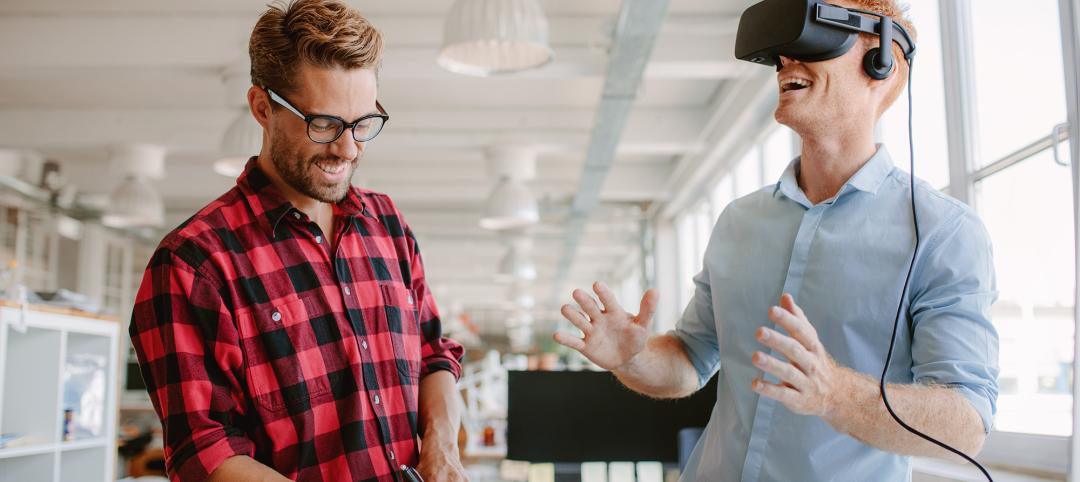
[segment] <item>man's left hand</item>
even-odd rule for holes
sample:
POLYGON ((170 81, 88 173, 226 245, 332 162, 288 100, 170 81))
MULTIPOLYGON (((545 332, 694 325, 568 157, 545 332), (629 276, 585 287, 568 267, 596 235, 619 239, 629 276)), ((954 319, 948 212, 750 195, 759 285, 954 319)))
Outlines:
POLYGON ((416 469, 425 482, 465 482, 469 480, 466 472, 460 460, 457 447, 453 446, 423 443, 421 447, 420 462, 416 469))
POLYGON ((838 365, 828 354, 819 340, 816 330, 788 293, 781 296, 780 305, 769 309, 769 317, 776 325, 784 329, 788 335, 766 327, 759 328, 756 335, 759 342, 783 355, 788 361, 780 360, 759 350, 752 355, 753 364, 760 369, 776 377, 781 383, 775 384, 759 378, 753 380, 752 389, 759 394, 779 401, 791 411, 799 414, 817 416, 828 420, 836 409, 838 395, 842 394, 847 378, 848 370, 838 365))

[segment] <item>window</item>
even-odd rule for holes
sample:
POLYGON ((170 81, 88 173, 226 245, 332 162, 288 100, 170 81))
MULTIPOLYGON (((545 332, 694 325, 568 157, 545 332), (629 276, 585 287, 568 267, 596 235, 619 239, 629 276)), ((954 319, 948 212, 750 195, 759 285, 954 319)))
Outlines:
POLYGON ((694 236, 694 223, 691 215, 683 214, 676 219, 675 228, 678 258, 677 283, 678 289, 677 304, 680 313, 692 297, 694 288, 691 278, 696 274, 693 267, 698 263, 695 257, 694 236))
POLYGON ((710 194, 710 203, 713 209, 713 218, 718 219, 723 210, 731 201, 735 199, 734 182, 733 176, 724 176, 715 186, 710 194))
POLYGON ((742 197, 752 193, 762 187, 763 183, 761 179, 761 169, 760 165, 761 159, 760 147, 756 145, 749 150, 737 164, 734 171, 734 179, 736 194, 736 198, 742 197))
POLYGON ((793 159, 797 154, 794 148, 794 134, 789 128, 782 126, 777 126, 764 141, 761 147, 762 155, 762 173, 764 184, 773 184, 778 182, 783 173, 793 159))
POLYGON ((1074 260, 1070 177, 1067 168, 1054 163, 1051 152, 1047 150, 977 184, 977 200, 980 214, 991 236, 1000 298, 993 308, 993 318, 1000 337, 1000 392, 995 429, 1002 431, 1067 436, 1071 433, 1071 394, 1073 335, 1073 280, 1074 260))
MULTIPOLYGON (((949 185, 949 156, 946 126, 945 99, 941 36, 938 0, 920 0, 910 3, 909 16, 917 29, 917 49, 912 71, 912 90, 914 94, 913 132, 916 152, 915 165, 915 175, 939 189, 943 189, 949 185)), ((906 171, 910 170, 908 130, 908 90, 907 89, 883 115, 879 124, 880 138, 887 148, 896 166, 906 171)))
POLYGON ((1072 192, 1069 169, 1055 163, 1047 141, 1042 149, 1022 150, 1025 146, 1048 139, 1053 127, 1067 119, 1057 0, 1032 0, 1019 9, 1002 0, 971 1, 973 34, 978 148, 974 187, 975 205, 992 239, 1000 297, 992 312, 1000 337, 1000 394, 996 427, 999 431, 1064 436, 1071 434, 1072 391, 1074 254, 1072 192))
POLYGON ((1066 106, 1059 17, 1057 0, 1030 0, 1023 2, 1022 8, 1017 8, 1017 3, 1004 0, 980 0, 971 2, 976 87, 980 154, 975 165, 979 167, 987 165, 1050 133, 1053 126, 1066 120, 1066 106))

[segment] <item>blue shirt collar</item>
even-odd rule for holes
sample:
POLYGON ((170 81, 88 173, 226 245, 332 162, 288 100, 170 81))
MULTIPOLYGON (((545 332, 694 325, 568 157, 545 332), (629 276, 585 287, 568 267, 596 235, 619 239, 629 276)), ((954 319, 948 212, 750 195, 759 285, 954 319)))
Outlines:
MULTIPOLYGON (((890 174, 894 168, 891 158, 884 144, 878 144, 876 152, 845 184, 835 198, 839 197, 853 190, 857 190, 876 195, 881 185, 890 174)), ((797 173, 800 166, 801 156, 795 158, 789 165, 774 188, 773 194, 774 198, 778 192, 791 199, 806 206, 812 206, 799 186, 797 179, 797 173)))

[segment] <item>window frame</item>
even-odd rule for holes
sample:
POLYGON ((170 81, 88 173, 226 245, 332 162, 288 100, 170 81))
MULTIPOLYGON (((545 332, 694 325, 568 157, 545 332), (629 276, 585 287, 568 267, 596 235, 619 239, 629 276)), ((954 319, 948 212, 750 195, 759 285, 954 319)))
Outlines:
MULTIPOLYGON (((972 51, 974 43, 970 0, 942 0, 939 5, 943 55, 949 154, 949 195, 977 208, 975 195, 977 183, 1029 159, 1046 150, 1054 148, 1056 135, 1050 134, 1015 152, 980 168, 975 168, 978 149, 978 131, 976 107, 977 91, 972 51)), ((1074 462, 1080 453, 1073 442, 1080 426, 1077 401, 1080 396, 1080 383, 1073 382, 1073 437, 1013 432, 991 432, 978 459, 988 464, 1062 474, 1071 473, 1071 480, 1080 480, 1080 469, 1074 462)), ((1070 45, 1077 45, 1077 25, 1080 0, 1058 0, 1068 101, 1069 137, 1079 140, 1077 114, 1080 110, 1075 92, 1078 63, 1070 45)), ((1080 177, 1077 164, 1080 157, 1080 142, 1071 142, 1074 205, 1073 220, 1077 230, 1076 246, 1078 257, 1074 270, 1080 287, 1080 199, 1077 188, 1080 177)), ((1074 297, 1074 321, 1077 327, 1074 337, 1074 354, 1080 351, 1080 302, 1079 287, 1074 297)), ((1080 356, 1074 356, 1074 367, 1080 367, 1080 356)))

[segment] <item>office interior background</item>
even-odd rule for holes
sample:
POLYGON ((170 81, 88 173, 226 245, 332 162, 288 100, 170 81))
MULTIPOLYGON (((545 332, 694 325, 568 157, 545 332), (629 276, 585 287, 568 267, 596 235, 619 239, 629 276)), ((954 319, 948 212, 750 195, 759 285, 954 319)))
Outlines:
MULTIPOLYGON (((511 72, 456 63, 444 46, 484 34, 448 0, 349 0, 383 32, 386 43, 378 96, 392 118, 383 133, 368 145, 353 184, 390 194, 417 235, 447 335, 467 345, 461 389, 466 408, 461 451, 473 480, 564 480, 563 472, 580 472, 582 480, 670 480, 678 474, 677 439, 653 440, 641 433, 643 454, 582 462, 545 459, 543 449, 506 436, 525 406, 573 407, 589 396, 577 378, 528 378, 527 374, 595 373, 589 361, 551 341, 552 332, 571 328, 557 312, 573 290, 603 280, 631 307, 649 286, 662 293, 653 331, 671 330, 688 301, 714 221, 730 201, 776 182, 799 148, 797 136, 771 118, 778 97, 774 71, 732 57, 739 16, 751 0, 507 0, 525 16, 502 34, 534 40, 533 65, 511 72), (536 454, 533 460, 513 460, 514 453, 536 454)), ((133 298, 147 261, 160 237, 233 185, 244 160, 260 151, 261 131, 246 106, 248 35, 265 5, 262 0, 1 0, 0 5, 0 321, 0 481, 162 480, 160 429, 142 385, 126 334, 133 298)), ((980 457, 1000 480, 1080 480, 1080 449, 1072 443, 1076 422, 1078 139, 1080 135, 1080 3, 1076 0, 908 0, 919 37, 913 82, 916 175, 977 210, 992 237, 1000 296, 992 315, 1000 336, 1000 395, 994 431, 980 457)), ((877 131, 899 166, 907 171, 907 93, 882 118, 877 131)), ((918 459, 914 480, 980 480, 973 468, 945 461, 918 459)), ((565 430, 596 431, 586 420, 576 427, 557 427, 532 445, 573 445, 565 430)), ((641 409, 626 391, 597 389, 614 398, 612 412, 641 409)))

